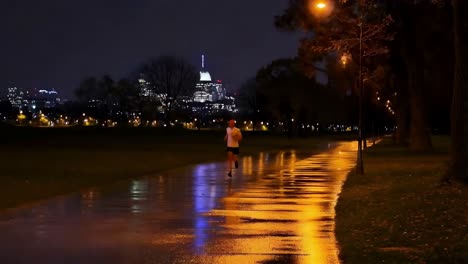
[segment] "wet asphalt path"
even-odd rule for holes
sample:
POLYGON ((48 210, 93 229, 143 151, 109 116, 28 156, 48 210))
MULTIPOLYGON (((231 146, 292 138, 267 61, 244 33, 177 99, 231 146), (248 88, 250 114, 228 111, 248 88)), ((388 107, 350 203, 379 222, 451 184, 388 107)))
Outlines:
POLYGON ((353 142, 333 145, 322 153, 313 155, 288 151, 274 154, 262 153, 256 156, 241 157, 239 167, 230 179, 225 175, 226 163, 208 163, 171 171, 152 177, 147 177, 120 183, 108 188, 89 190, 0 214, 0 263, 167 263, 338 263, 338 248, 334 233, 334 208, 339 192, 348 172, 355 164, 357 143, 353 142))

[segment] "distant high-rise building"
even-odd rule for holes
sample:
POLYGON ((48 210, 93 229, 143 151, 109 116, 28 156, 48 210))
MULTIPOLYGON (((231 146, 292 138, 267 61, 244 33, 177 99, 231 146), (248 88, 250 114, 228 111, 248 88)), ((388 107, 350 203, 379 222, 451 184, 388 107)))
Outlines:
POLYGON ((194 95, 194 102, 200 102, 202 103, 207 101, 212 102, 224 99, 225 95, 225 90, 223 89, 222 82, 219 80, 215 82, 213 81, 209 72, 205 70, 205 57, 206 56, 202 55, 202 67, 200 73, 200 81, 197 83, 194 95))
POLYGON ((12 86, 8 88, 7 98, 13 106, 22 109, 27 108, 31 111, 37 111, 48 108, 53 108, 60 104, 61 104, 61 100, 58 96, 58 92, 54 89, 48 90, 43 89, 37 90, 39 89, 24 90, 20 88, 12 86))
POLYGON ((14 107, 21 108, 24 97, 24 93, 21 88, 15 87, 9 87, 8 90, 7 97, 10 102, 14 107))
POLYGON ((25 92, 25 95, 23 101, 23 106, 28 108, 31 111, 38 111, 44 109, 51 108, 55 107, 62 102, 58 96, 58 92, 53 89, 52 90, 38 89, 34 88, 34 89, 25 92))
POLYGON ((58 92, 54 90, 55 89, 49 90, 42 89, 38 91, 38 92, 35 99, 39 102, 45 107, 43 108, 51 108, 55 107, 59 102, 60 104, 60 100, 58 97, 58 92))
POLYGON ((142 78, 141 77, 138 81, 140 89, 140 94, 142 97, 146 97, 153 98, 155 97, 154 91, 151 89, 150 84, 149 82, 142 78))

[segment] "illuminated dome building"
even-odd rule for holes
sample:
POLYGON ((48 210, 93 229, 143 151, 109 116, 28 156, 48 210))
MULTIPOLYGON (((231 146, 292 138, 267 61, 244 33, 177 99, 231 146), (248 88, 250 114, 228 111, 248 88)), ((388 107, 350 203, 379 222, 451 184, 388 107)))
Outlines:
POLYGON ((215 82, 213 81, 209 72, 205 70, 204 63, 205 62, 204 55, 202 55, 202 69, 200 72, 200 81, 197 83, 196 88, 194 93, 194 97, 193 101, 200 103, 208 102, 212 102, 224 99, 225 95, 225 92, 222 85, 222 83, 219 79, 215 82))

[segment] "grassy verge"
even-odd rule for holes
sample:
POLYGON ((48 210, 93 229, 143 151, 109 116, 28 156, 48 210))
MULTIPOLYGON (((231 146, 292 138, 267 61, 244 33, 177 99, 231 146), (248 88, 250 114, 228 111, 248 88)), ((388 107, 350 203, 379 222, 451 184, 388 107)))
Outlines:
MULTIPOLYGON (((151 174, 178 167, 203 162, 221 160, 225 160, 225 144, 223 140, 224 135, 223 131, 203 131, 140 129, 52 129, 10 128, 3 129, 0 156, 0 209, 14 206, 23 203, 74 191, 91 186, 105 185, 120 180, 151 174)), ((241 155, 253 154, 262 151, 272 151, 290 149, 309 152, 316 149, 321 145, 337 138, 323 137, 291 140, 281 136, 250 133, 245 133, 241 148, 241 155)))
POLYGON ((449 186, 440 186, 440 180, 448 158, 448 138, 437 137, 434 141, 435 149, 433 153, 415 154, 385 141, 364 153, 366 174, 362 176, 351 173, 345 184, 337 205, 336 233, 341 249, 341 257, 344 263, 468 263, 468 204, 467 185, 455 183, 449 186))

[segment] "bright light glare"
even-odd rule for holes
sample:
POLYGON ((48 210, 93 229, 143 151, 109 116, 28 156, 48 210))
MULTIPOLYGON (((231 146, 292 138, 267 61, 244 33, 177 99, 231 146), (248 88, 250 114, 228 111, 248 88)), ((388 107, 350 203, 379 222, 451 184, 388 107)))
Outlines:
POLYGON ((350 59, 350 55, 346 53, 345 53, 341 56, 340 60, 343 66, 346 66, 348 62, 350 59))
POLYGON ((331 13, 333 9, 333 1, 327 0, 308 0, 309 4, 308 3, 308 8, 310 13, 318 18, 322 19, 328 17, 331 13))
POLYGON ((321 2, 322 3, 318 3, 316 6, 317 8, 322 9, 326 8, 327 5, 325 3, 321 2))

